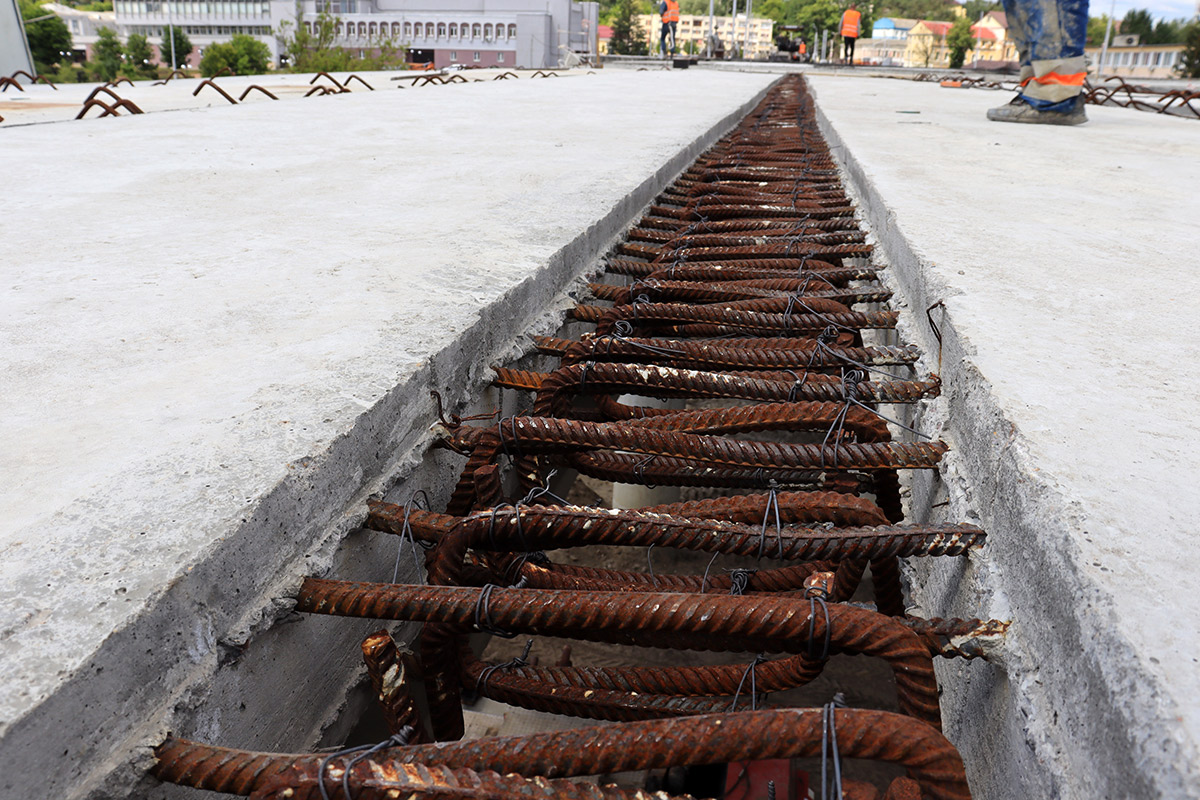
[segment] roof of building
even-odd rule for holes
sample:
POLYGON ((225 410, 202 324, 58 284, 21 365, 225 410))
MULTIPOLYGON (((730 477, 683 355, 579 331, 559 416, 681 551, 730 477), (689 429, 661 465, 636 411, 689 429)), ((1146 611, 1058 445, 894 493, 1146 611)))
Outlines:
POLYGON ((918 20, 907 18, 889 18, 885 17, 875 21, 872 28, 908 30, 917 24, 918 20))
POLYGON ((984 19, 991 18, 995 20, 1002 28, 1008 29, 1006 12, 1000 11, 993 11, 987 13, 984 17, 984 19))
POLYGON ((926 20, 922 20, 917 24, 922 25, 934 34, 940 36, 945 35, 952 26, 952 22, 926 20))
POLYGON ((598 38, 601 40, 612 39, 613 30, 612 26, 602 24, 597 26, 598 38))
POLYGON ((995 40, 998 38, 994 29, 978 24, 971 26, 972 36, 979 39, 990 40, 995 40))
POLYGON ((49 12, 61 18, 76 17, 85 17, 104 22, 110 22, 115 20, 115 11, 83 11, 73 7, 55 3, 45 3, 41 5, 49 12))

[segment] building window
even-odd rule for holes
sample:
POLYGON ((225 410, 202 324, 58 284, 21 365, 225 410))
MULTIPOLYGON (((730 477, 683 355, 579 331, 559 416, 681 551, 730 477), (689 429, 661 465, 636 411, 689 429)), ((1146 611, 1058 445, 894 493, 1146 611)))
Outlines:
POLYGON ((400 35, 401 29, 401 24, 398 22, 393 22, 391 25, 391 32, 393 37, 397 39, 400 35))
POLYGON ((505 59, 505 55, 503 52, 499 52, 498 54, 497 52, 497 63, 504 63, 505 59))
POLYGON ((449 38, 456 38, 458 34, 458 27, 456 23, 450 23, 448 29, 448 34, 449 38))
POLYGON ((437 23, 437 35, 438 39, 446 37, 447 31, 445 23, 437 23))
POLYGON ((458 56, 457 51, 450 51, 449 56, 451 62, 457 62, 458 56))
POLYGON ((358 35, 361 37, 367 37, 367 24, 360 22, 358 25, 358 35))
POLYGON ((373 23, 369 23, 368 32, 371 37, 375 37, 377 34, 377 27, 376 23, 372 22, 373 23))
POLYGON ((483 34, 485 40, 489 40, 493 39, 493 25, 489 23, 484 25, 483 34))
POLYGON ((403 35, 407 38, 411 38, 412 34, 412 22, 403 22, 403 35))
POLYGON ((480 38, 482 32, 480 23, 474 23, 472 26, 472 38, 476 39, 480 38))
POLYGON ((475 62, 479 62, 480 60, 480 52, 478 51, 474 51, 473 54, 473 61, 475 62))
POLYGON ((508 24, 508 36, 510 39, 517 37, 517 28, 516 24, 508 24))
POLYGON ((425 28, 425 36, 428 38, 434 38, 435 32, 435 28, 434 23, 426 23, 425 28))

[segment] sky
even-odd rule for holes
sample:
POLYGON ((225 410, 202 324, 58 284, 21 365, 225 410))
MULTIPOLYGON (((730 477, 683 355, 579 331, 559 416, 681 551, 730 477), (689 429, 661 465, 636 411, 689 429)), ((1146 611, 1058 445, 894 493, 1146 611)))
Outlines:
MULTIPOLYGON (((1196 0, 1116 0, 1115 19, 1121 19, 1130 9, 1141 8, 1148 9, 1151 15, 1156 21, 1163 18, 1169 19, 1190 18, 1196 14, 1196 0)), ((1110 13, 1113 4, 1111 0, 1090 0, 1089 15, 1096 16, 1110 13)))

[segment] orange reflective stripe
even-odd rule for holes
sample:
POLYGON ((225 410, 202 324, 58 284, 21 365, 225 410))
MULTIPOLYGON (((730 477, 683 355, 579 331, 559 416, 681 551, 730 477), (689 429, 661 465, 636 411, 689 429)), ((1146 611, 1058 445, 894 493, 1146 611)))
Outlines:
POLYGON ((1087 74, 1083 72, 1065 75, 1054 72, 1051 72, 1043 76, 1038 77, 1034 76, 1028 79, 1025 83, 1032 81, 1044 85, 1049 85, 1053 84, 1069 86, 1082 86, 1087 74))

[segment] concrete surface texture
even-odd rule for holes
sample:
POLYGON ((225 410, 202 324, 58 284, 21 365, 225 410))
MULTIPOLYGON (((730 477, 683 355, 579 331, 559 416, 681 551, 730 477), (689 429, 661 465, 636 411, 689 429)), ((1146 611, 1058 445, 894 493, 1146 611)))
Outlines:
MULTIPOLYGON (((139 80, 122 82, 114 86, 97 83, 34 84, 23 76, 19 78, 20 90, 10 88, 0 95, 0 127, 58 121, 74 120, 91 97, 111 106, 125 99, 142 112, 221 107, 233 104, 270 104, 274 102, 298 100, 318 102, 331 92, 348 93, 403 90, 434 91, 442 87, 443 79, 455 83, 523 79, 544 79, 544 73, 554 72, 551 79, 589 75, 586 69, 564 70, 472 69, 452 73, 416 71, 390 71, 322 74, 280 73, 246 76, 222 76, 207 83, 201 78, 174 78, 168 81, 139 80)), ((91 106, 84 118, 98 118, 106 111, 102 106, 91 106)), ((116 106, 118 116, 137 113, 128 108, 116 106)))
POLYGON ((923 423, 953 443, 941 483, 915 481, 914 514, 978 521, 990 532, 987 547, 967 565, 938 565, 920 603, 922 613, 1014 619, 1001 665, 941 664, 947 731, 962 751, 977 798, 1097 798, 1200 797, 1200 670, 1197 666, 1200 623, 1189 607, 1200 591, 1194 527, 1200 515, 1200 426, 1193 411, 1200 328, 1187 298, 1200 291, 1197 227, 1200 214, 1200 122, 1089 105, 1090 123, 1074 129, 986 122, 985 109, 1008 101, 1006 94, 892 80, 810 77, 824 126, 845 165, 909 310, 906 338, 924 345, 927 368, 938 371, 939 345, 925 317, 928 306, 943 338, 940 357, 945 390, 923 423))
MULTIPOLYGON (((0 131, 0 171, 5 177, 0 337, 4 390, 0 398, 0 624, 0 797, 119 793, 109 773, 171 729, 241 746, 311 747, 321 704, 338 705, 329 674, 350 675, 355 640, 318 621, 275 628, 309 664, 249 646, 290 608, 286 599, 302 575, 328 567, 337 544, 361 519, 364 496, 395 479, 424 448, 434 413, 428 390, 440 389, 451 404, 479 394, 489 370, 669 179, 750 108, 774 77, 692 72, 594 74, 572 79, 505 81, 373 92, 11 128, 0 131), (238 718, 238 704, 265 686, 281 700, 238 718), (338 670, 316 659, 342 649, 338 670), (58 759, 55 771, 29 768, 58 759)), ((390 578, 391 559, 358 569, 363 577, 390 578)))

